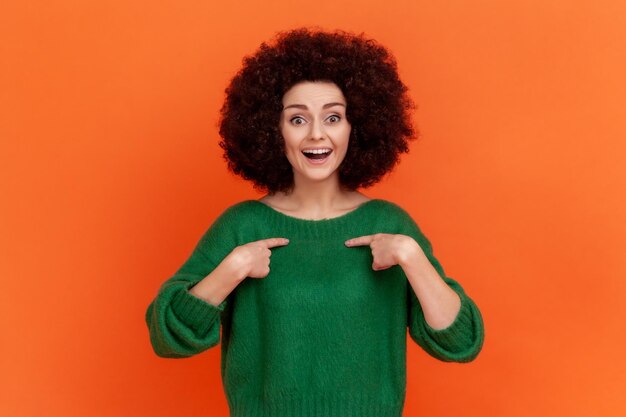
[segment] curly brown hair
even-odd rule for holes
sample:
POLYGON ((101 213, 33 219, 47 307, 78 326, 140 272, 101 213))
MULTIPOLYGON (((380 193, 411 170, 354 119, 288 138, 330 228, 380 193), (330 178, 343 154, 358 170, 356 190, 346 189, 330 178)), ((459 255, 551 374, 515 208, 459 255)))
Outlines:
POLYGON ((285 154, 285 144, 279 129, 283 96, 293 86, 302 81, 331 81, 339 87, 347 101, 346 118, 352 126, 347 153, 339 168, 340 186, 350 190, 373 185, 396 165, 402 152, 409 152, 408 139, 417 139, 418 132, 411 122, 411 111, 416 108, 408 93, 408 89, 399 77, 395 58, 386 48, 363 34, 357 35, 341 30, 331 32, 299 28, 290 31, 278 32, 273 44, 263 42, 254 55, 243 57, 243 66, 233 78, 225 91, 226 97, 220 112, 219 133, 222 138, 219 145, 224 151, 224 158, 233 173, 253 182, 255 188, 272 193, 279 191, 290 192, 293 188, 293 170, 285 154))

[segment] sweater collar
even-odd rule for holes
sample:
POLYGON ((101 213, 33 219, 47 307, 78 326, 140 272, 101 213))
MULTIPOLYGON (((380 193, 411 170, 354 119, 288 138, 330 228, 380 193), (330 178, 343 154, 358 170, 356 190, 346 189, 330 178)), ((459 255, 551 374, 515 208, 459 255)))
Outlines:
POLYGON ((317 237, 328 237, 353 232, 356 228, 364 223, 371 223, 374 219, 368 214, 374 208, 383 202, 383 200, 377 199, 370 199, 349 212, 336 217, 315 220, 311 219, 305 219, 292 216, 283 213, 258 200, 248 200, 248 203, 254 206, 262 214, 264 221, 273 230, 280 230, 295 235, 317 237))

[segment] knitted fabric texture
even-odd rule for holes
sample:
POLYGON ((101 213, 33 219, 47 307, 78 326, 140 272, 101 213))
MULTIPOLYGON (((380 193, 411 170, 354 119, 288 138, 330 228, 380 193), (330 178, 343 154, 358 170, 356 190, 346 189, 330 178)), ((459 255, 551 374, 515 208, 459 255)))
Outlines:
POLYGON ((393 202, 373 198, 343 216, 320 220, 307 220, 286 215, 257 200, 246 200, 226 208, 200 239, 191 255, 175 274, 163 284, 147 309, 145 316, 153 349, 158 356, 169 358, 191 357, 221 343, 221 369, 222 381, 232 417, 402 417, 406 389, 406 332, 425 352, 442 361, 467 362, 473 360, 481 350, 484 338, 483 321, 478 308, 456 281, 446 276, 441 265, 434 256, 431 244, 407 212, 393 202), (370 246, 346 247, 343 242, 351 238, 376 233, 404 234, 414 238, 439 274, 461 298, 461 309, 450 327, 437 330, 428 326, 416 295, 399 265, 378 272, 372 269, 372 255, 370 246), (270 273, 264 278, 245 278, 218 307, 190 294, 188 289, 208 275, 236 246, 271 237, 288 237, 289 245, 271 248, 270 273))

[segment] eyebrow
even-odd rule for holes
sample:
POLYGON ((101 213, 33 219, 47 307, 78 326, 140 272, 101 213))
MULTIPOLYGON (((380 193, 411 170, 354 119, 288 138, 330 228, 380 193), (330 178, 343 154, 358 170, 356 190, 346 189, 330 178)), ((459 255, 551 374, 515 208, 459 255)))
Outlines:
MULTIPOLYGON (((283 110, 290 108, 298 108, 306 110, 309 108, 305 105, 301 104, 293 104, 283 108, 283 110)), ((346 107, 346 105, 342 103, 337 102, 334 102, 330 103, 324 104, 322 108, 324 109, 338 105, 345 107, 346 107)))

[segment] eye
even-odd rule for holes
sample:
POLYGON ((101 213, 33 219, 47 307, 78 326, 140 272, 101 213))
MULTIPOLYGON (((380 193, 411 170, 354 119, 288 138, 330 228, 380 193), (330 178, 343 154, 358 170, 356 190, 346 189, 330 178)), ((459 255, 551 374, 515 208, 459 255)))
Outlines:
POLYGON ((329 118, 327 119, 333 123, 339 122, 341 119, 341 117, 337 115, 332 115, 328 117, 329 118))
POLYGON ((305 119, 300 116, 297 116, 290 119, 290 122, 295 125, 300 125, 304 123, 305 121, 305 119), (294 121, 299 120, 303 122, 296 122, 294 121))

